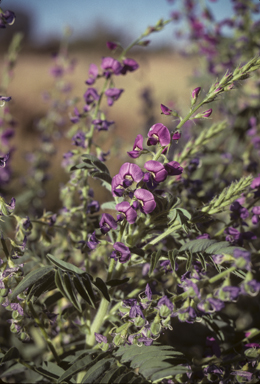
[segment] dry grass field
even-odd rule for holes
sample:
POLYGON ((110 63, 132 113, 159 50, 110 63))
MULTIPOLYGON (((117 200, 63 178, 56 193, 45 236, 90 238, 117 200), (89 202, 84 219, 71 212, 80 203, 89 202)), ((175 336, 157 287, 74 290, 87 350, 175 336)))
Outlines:
MULTIPOLYGON (((156 122, 161 122, 171 127, 170 119, 160 113, 160 104, 174 103, 175 108, 182 109, 189 99, 191 90, 188 80, 197 64, 195 59, 184 57, 176 53, 153 53, 144 51, 141 55, 134 57, 139 63, 140 67, 136 72, 115 78, 116 87, 125 89, 121 97, 112 108, 108 108, 104 99, 103 110, 108 112, 108 118, 115 121, 115 127, 108 132, 100 132, 105 151, 111 148, 111 144, 115 142, 121 151, 122 159, 114 158, 112 151, 108 164, 112 176, 117 172, 125 157, 126 151, 132 149, 134 139, 138 133, 145 133, 146 120, 144 114, 144 102, 140 96, 146 87, 150 89, 155 107, 153 113, 156 122)), ((28 166, 25 160, 25 153, 39 145, 35 124, 36 120, 44 115, 48 107, 47 103, 43 101, 42 93, 52 87, 53 80, 49 73, 52 62, 51 57, 47 55, 21 54, 14 72, 14 76, 8 92, 13 99, 10 105, 11 112, 18 123, 13 144, 16 148, 13 158, 13 166, 18 174, 25 173, 28 166)), ((77 64, 74 72, 69 79, 73 85, 72 95, 82 97, 87 88, 85 81, 88 76, 88 68, 91 63, 101 64, 101 56, 96 54, 76 53, 71 56, 76 58, 77 64)), ((52 196, 50 205, 52 209, 57 196, 60 183, 67 179, 60 167, 63 153, 72 147, 69 139, 59 140, 58 149, 53 168, 53 178, 49 183, 49 188, 52 196)), ((98 190, 97 197, 102 197, 98 190)), ((101 83, 97 83, 97 87, 101 87, 101 83)), ((109 55, 106 50, 103 55, 109 55)), ((69 128, 71 122, 67 119, 69 128)))

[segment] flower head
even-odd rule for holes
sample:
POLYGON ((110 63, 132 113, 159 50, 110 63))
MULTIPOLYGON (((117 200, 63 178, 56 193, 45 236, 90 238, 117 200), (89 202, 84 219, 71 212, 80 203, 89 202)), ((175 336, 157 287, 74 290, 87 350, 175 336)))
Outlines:
POLYGON ((122 216, 127 218, 125 219, 131 224, 132 224, 136 221, 137 215, 136 211, 135 210, 130 204, 129 202, 125 201, 122 202, 116 205, 116 207, 117 211, 122 212, 120 213, 124 215, 122 216))
POLYGON ((91 63, 93 64, 90 64, 89 70, 88 74, 89 72, 89 77, 86 81, 86 84, 91 85, 94 83, 98 75, 98 68, 95 64, 91 63))
POLYGON ((124 163, 121 167, 119 171, 119 174, 120 176, 123 180, 123 184, 125 188, 129 187, 133 182, 137 182, 137 183, 141 181, 143 177, 143 172, 139 166, 135 164, 131 163, 124 163))
POLYGON ((107 100, 108 106, 112 106, 114 102, 114 101, 118 100, 118 99, 124 90, 122 89, 114 88, 110 88, 105 91, 105 95, 107 96, 107 100))
POLYGON ((153 195, 150 191, 140 188, 141 189, 137 189, 134 193, 134 195, 136 198, 140 203, 140 208, 143 213, 151 213, 156 207, 156 203, 153 195))
POLYGON ((141 152, 139 152, 143 150, 143 137, 140 133, 136 138, 134 143, 133 150, 129 152, 127 152, 130 157, 133 158, 138 158, 140 156, 141 152))
POLYGON ((113 246, 114 250, 110 256, 110 258, 113 258, 121 263, 125 263, 129 261, 131 257, 131 254, 129 248, 122 243, 120 242, 115 242, 113 246))
POLYGON ((161 123, 157 123, 151 127, 148 133, 148 137, 147 145, 152 146, 150 145, 155 145, 158 143, 159 143, 163 146, 167 146, 170 142, 171 140, 171 136, 169 131, 168 128, 161 123))
POLYGON ((123 65, 124 63, 122 70, 121 69, 121 74, 125 75, 128 71, 131 72, 132 72, 139 68, 139 67, 138 63, 133 59, 127 58, 123 60, 123 65))
POLYGON ((183 169, 178 162, 174 161, 172 161, 164 165, 165 168, 168 173, 168 175, 173 176, 179 175, 182 174, 183 170, 183 169))
POLYGON ((108 214, 104 213, 106 214, 102 214, 101 221, 100 219, 99 225, 101 229, 101 231, 104 235, 106 233, 112 229, 116 229, 117 228, 117 224, 115 220, 112 215, 108 214))
POLYGON ((99 100, 99 96, 96 89, 92 87, 89 87, 86 92, 85 91, 84 98, 85 100, 87 105, 88 105, 92 104, 95 100, 99 100))
POLYGON ((114 59, 111 57, 104 57, 101 64, 101 68, 107 71, 108 70, 109 70, 116 75, 118 75, 121 73, 122 67, 121 63, 115 59, 114 59))
POLYGON ((162 164, 160 162, 152 160, 148 160, 144 165, 144 168, 149 171, 153 178, 158 184, 166 179, 168 174, 166 170, 162 164))
POLYGON ((92 122, 92 124, 94 124, 96 129, 98 129, 98 131, 104 130, 107 131, 110 125, 114 124, 114 121, 111 121, 99 119, 94 119, 92 122))

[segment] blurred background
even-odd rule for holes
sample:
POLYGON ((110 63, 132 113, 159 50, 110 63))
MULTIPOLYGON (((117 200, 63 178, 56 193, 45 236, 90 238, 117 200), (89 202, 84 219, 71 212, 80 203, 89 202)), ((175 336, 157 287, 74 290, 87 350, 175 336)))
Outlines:
MULTIPOLYGON (((0 63, 3 68, 5 54, 15 33, 21 31, 23 35, 22 46, 7 94, 12 96, 12 100, 9 104, 11 112, 16 122, 16 134, 12 141, 14 149, 13 162, 17 175, 22 174, 27 171, 26 153, 40 144, 36 127, 37 122, 47 113, 48 105, 44 99, 43 94, 51 89, 54 80, 50 73, 53 54, 57 53, 65 26, 72 29, 69 48, 70 57, 76 61, 75 69, 69 79, 73 87, 72 94, 82 98, 87 88, 85 82, 88 77, 89 64, 94 63, 99 66, 103 56, 112 56, 106 45, 106 41, 120 41, 123 46, 127 46, 150 26, 155 25, 160 18, 166 20, 172 16, 172 12, 179 12, 182 2, 162 0, 133 0, 129 1, 113 0, 99 0, 95 1, 83 0, 70 1, 36 0, 2 0, 1 6, 4 11, 8 9, 16 14, 15 24, 0 31, 0 63)), ((135 59, 140 65, 139 69, 133 73, 116 78, 116 87, 126 90, 112 108, 105 107, 109 120, 115 120, 115 126, 109 133, 105 132, 105 149, 109 149, 111 145, 110 138, 114 140, 122 153, 131 150, 136 134, 146 132, 152 124, 161 122, 172 128, 166 116, 161 115, 160 104, 162 103, 177 110, 181 110, 189 105, 190 93, 194 87, 190 80, 200 61, 199 56, 187 57, 183 52, 186 42, 178 38, 181 29, 186 29, 177 19, 169 24, 162 31, 151 34, 149 46, 133 49, 128 56, 135 59)), ((65 152, 72 148, 71 139, 60 139, 53 171, 55 176, 49 181, 52 194, 49 204, 49 210, 56 208, 59 185, 66 180, 66 175, 59 167, 65 152)), ((208 0, 207 5, 217 19, 222 19, 232 12, 232 0, 208 0)), ((125 157, 116 161, 112 157, 108 161, 112 176, 117 172, 125 157)), ((64 125, 64 132, 71 124, 68 115, 64 125)))

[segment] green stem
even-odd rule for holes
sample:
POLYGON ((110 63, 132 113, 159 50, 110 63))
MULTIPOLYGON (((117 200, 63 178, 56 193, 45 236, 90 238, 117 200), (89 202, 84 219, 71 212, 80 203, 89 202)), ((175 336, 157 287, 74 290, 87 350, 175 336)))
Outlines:
POLYGON ((145 245, 144 250, 146 250, 149 246, 154 245, 163 239, 168 236, 173 232, 181 228, 181 224, 177 224, 174 226, 169 228, 164 232, 145 245))
POLYGON ((43 325, 38 317, 37 313, 35 311, 31 302, 27 302, 28 305, 32 315, 36 323, 39 327, 43 335, 43 336, 47 343, 54 357, 54 358, 58 364, 60 363, 60 359, 56 351, 54 346, 49 338, 49 337, 43 325))
POLYGON ((218 274, 207 281, 207 284, 212 284, 219 280, 223 278, 227 275, 237 269, 236 268, 235 266, 233 267, 231 267, 224 271, 218 274))
MULTIPOLYGON (((99 308, 97 312, 94 320, 90 328, 90 335, 87 335, 87 344, 92 347, 95 343, 95 333, 98 333, 102 325, 110 303, 103 297, 101 300, 99 308)), ((112 258, 111 257, 108 271, 107 280, 108 282, 111 278, 115 267, 116 260, 112 258)))

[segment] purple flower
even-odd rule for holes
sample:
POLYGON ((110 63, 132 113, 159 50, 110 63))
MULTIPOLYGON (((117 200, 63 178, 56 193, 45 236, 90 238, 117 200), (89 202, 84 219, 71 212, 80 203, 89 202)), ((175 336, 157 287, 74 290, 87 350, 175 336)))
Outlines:
POLYGON ((1 136, 1 140, 2 144, 6 146, 9 145, 9 141, 14 135, 14 130, 11 128, 7 128, 6 130, 2 132, 1 136))
POLYGON ((0 100, 4 102, 7 102, 11 100, 13 98, 5 96, 0 96, 0 100))
POLYGON ((87 105, 89 105, 93 103, 95 101, 99 100, 99 96, 96 89, 92 87, 89 87, 85 93, 84 96, 85 101, 87 105))
POLYGON ((99 211, 100 207, 100 205, 98 201, 94 200, 88 204, 87 207, 87 213, 91 213, 91 214, 99 211))
POLYGON ((252 182, 250 186, 252 189, 257 188, 260 186, 260 175, 259 173, 258 177, 255 178, 252 182))
POLYGON ((132 305, 129 313, 129 317, 134 318, 138 316, 141 316, 144 320, 144 316, 140 307, 139 304, 135 303, 137 304, 132 305))
POLYGON ((121 263, 125 263, 129 261, 131 257, 131 254, 129 248, 122 243, 120 242, 115 242, 113 246, 114 250, 110 256, 110 258, 113 258, 121 263))
POLYGON ((111 121, 99 119, 96 119, 92 121, 92 124, 94 124, 96 129, 98 129, 98 131, 104 130, 107 131, 110 125, 114 124, 114 121, 111 121))
POLYGON ((134 193, 134 195, 138 201, 139 201, 141 206, 140 208, 142 212, 148 214, 152 212, 155 208, 156 207, 156 203, 153 195, 150 191, 143 189, 139 188, 141 189, 137 189, 134 193))
POLYGON ((95 338, 98 343, 103 343, 101 342, 107 343, 107 337, 106 337, 101 334, 99 334, 95 332, 94 335, 95 333, 95 338))
POLYGON ((256 296, 260 290, 260 282, 254 279, 247 281, 243 281, 241 285, 241 293, 245 294, 249 294, 251 296, 256 296))
POLYGON ((9 158, 9 153, 7 153, 7 154, 1 157, 0 158, 0 168, 4 168, 6 165, 6 163, 9 158))
POLYGON ((122 217, 126 217, 126 220, 131 224, 132 224, 136 221, 137 215, 136 211, 131 207, 129 202, 125 201, 122 202, 116 205, 116 210, 120 212, 124 216, 122 217))
POLYGON ((100 242, 97 240, 95 232, 94 232, 89 236, 88 241, 87 243, 86 243, 89 249, 92 250, 96 249, 96 248, 100 242))
POLYGON ((201 301, 197 306, 200 311, 207 313, 211 313, 219 311, 223 309, 224 308, 224 304, 221 300, 214 298, 208 298, 206 299, 201 301))
POLYGON ((128 71, 131 72, 132 72, 139 68, 139 67, 138 63, 133 59, 127 58, 123 60, 123 65, 124 63, 122 70, 121 69, 121 74, 125 75, 128 71))
POLYGON ((195 322, 197 316, 195 311, 193 307, 189 306, 188 307, 184 307, 179 309, 177 312, 177 314, 179 321, 184 322, 190 323, 194 323, 194 320, 195 322))
POLYGON ((148 300, 152 300, 152 292, 150 288, 149 284, 146 285, 145 293, 148 300))
POLYGON ((177 131, 173 134, 172 139, 172 140, 176 141, 180 139, 181 137, 181 133, 177 131))
POLYGON ((161 123, 157 123, 151 127, 148 133, 148 136, 149 138, 147 142, 147 145, 152 146, 150 145, 155 145, 158 143, 162 144, 160 145, 162 146, 166 146, 170 143, 171 139, 171 136, 169 131, 168 128, 161 123))
POLYGON ((133 182, 136 182, 137 183, 141 181, 143 177, 143 172, 139 166, 135 164, 131 163, 124 163, 121 167, 119 171, 119 175, 123 180, 123 186, 126 188, 130 186, 133 182))
POLYGON ((53 66, 50 70, 50 74, 54 76, 55 78, 62 77, 64 73, 64 70, 62 66, 57 64, 54 65, 56 66, 53 66))
POLYGON ((141 152, 143 149, 143 137, 140 133, 136 138, 134 143, 133 150, 129 152, 127 152, 130 157, 133 158, 138 158, 141 154, 140 150, 141 152))
POLYGON ((124 181, 122 177, 118 174, 112 178, 111 188, 113 197, 114 196, 118 196, 118 197, 122 196, 124 192, 124 188, 123 183, 124 181))
POLYGON ((99 225, 101 229, 101 231, 104 235, 106 233, 112 229, 116 229, 117 228, 117 224, 115 220, 112 215, 108 214, 104 213, 106 214, 102 214, 101 221, 100 219, 99 225))
POLYGON ((106 41, 106 44, 108 48, 108 49, 113 50, 115 50, 117 47, 119 45, 113 42, 108 41, 107 43, 106 41))
POLYGON ((235 265, 239 267, 240 268, 248 270, 250 269, 251 255, 248 251, 240 249, 236 248, 238 249, 235 249, 233 255, 236 260, 235 261, 235 265))
MULTIPOLYGON (((249 213, 247 209, 243 207, 242 206, 238 201, 236 201, 230 205, 230 211, 232 212, 230 216, 231 218, 231 220, 236 220, 240 218, 245 219, 249 216, 249 213)), ((260 214, 260 211, 259 212, 260 214)))
POLYGON ((8 10, 0 14, 0 28, 6 28, 6 24, 11 25, 14 23, 16 17, 14 12, 8 10))
POLYGON ((166 179, 168 174, 166 170, 162 164, 160 162, 152 160, 148 160, 144 165, 144 168, 149 171, 153 178, 158 184, 166 179))
POLYGON ((171 311, 173 311, 174 307, 173 303, 171 302, 167 296, 162 296, 164 297, 160 298, 157 304, 157 307, 160 308, 164 305, 171 311))
POLYGON ((72 141, 74 145, 79 146, 83 148, 85 148, 85 134, 82 132, 78 132, 72 137, 72 141))
POLYGON ((259 221, 260 211, 260 206, 256 206, 252 208, 253 217, 252 218, 252 222, 255 226, 259 221))
POLYGON ((75 116, 70 117, 70 121, 73 123, 78 123, 80 121, 80 117, 83 115, 81 114, 80 113, 77 107, 76 108, 75 106, 74 111, 75 116))
POLYGON ((162 114, 167 115, 171 115, 172 110, 170 109, 166 106, 162 104, 160 105, 162 113, 162 114))
POLYGON ((111 57, 104 57, 101 64, 101 68, 105 70, 105 71, 109 70, 116 75, 120 75, 122 68, 122 66, 120 62, 116 60, 111 57))
POLYGON ((89 85, 92 85, 95 81, 98 75, 98 67, 94 64, 90 64, 89 70, 88 74, 89 72, 89 77, 86 81, 85 83, 89 85))
POLYGON ((143 337, 145 336, 138 338, 138 342, 142 342, 145 346, 149 346, 153 343, 153 339, 152 339, 148 337, 143 337))
POLYGON ((183 169, 178 162, 174 161, 172 161, 164 165, 165 168, 168 173, 168 175, 172 176, 172 175, 176 176, 182 174, 183 170, 183 169))
POLYGON ((123 91, 125 91, 122 89, 114 88, 110 88, 105 91, 105 95, 107 96, 107 100, 108 106, 112 106, 114 102, 114 101, 118 100, 118 99, 123 91))
POLYGON ((240 288, 235 286, 226 286, 216 292, 216 295, 219 296, 220 299, 224 301, 236 301, 238 297, 240 292, 240 288))

